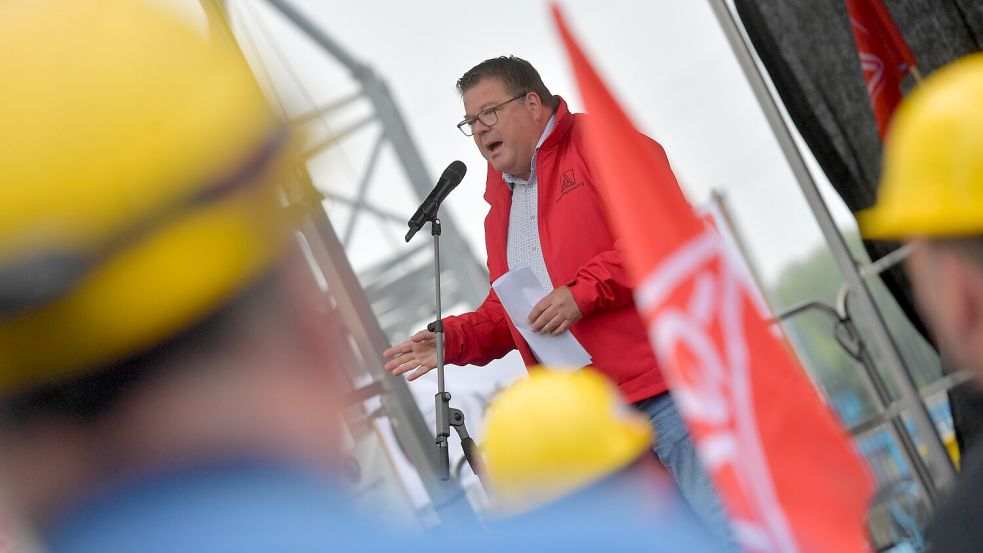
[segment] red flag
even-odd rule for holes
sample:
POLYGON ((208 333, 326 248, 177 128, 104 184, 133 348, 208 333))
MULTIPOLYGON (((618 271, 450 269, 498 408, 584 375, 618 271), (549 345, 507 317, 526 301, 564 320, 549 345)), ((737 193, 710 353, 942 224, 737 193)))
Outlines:
POLYGON ((703 224, 686 200, 660 147, 639 133, 604 86, 568 30, 556 5, 553 14, 569 55, 588 115, 584 121, 587 144, 598 169, 598 185, 636 285, 635 300, 650 332, 651 341, 702 458, 728 510, 738 540, 747 552, 858 552, 868 550, 863 524, 873 484, 865 466, 849 443, 846 433, 818 396, 800 366, 778 340, 755 305, 744 279, 724 251, 714 232, 703 224))
POLYGON ((862 69, 866 80, 868 93, 881 137, 885 136, 892 114, 902 98, 901 81, 906 73, 916 64, 914 56, 881 0, 846 0, 847 7, 862 69))

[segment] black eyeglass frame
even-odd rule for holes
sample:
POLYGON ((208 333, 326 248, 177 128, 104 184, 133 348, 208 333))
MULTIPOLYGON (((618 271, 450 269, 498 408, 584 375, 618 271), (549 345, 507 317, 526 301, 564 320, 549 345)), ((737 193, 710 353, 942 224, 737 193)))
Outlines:
POLYGON ((466 118, 457 124, 457 128, 467 137, 471 137, 474 135, 473 128, 474 124, 479 121, 487 127, 491 127, 498 123, 498 119, 497 112, 505 105, 518 99, 526 96, 529 92, 524 92, 509 99, 501 103, 482 110, 472 117, 466 118), (495 117, 493 121, 489 123, 482 117, 488 115, 495 117))

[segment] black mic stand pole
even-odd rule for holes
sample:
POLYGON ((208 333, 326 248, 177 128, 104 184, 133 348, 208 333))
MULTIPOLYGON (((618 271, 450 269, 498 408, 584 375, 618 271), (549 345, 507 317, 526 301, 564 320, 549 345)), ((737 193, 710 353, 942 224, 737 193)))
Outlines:
POLYGON ((439 255, 439 240, 441 233, 440 219, 435 217, 430 220, 434 251, 434 271, 436 310, 436 320, 427 326, 428 330, 436 334, 436 350, 438 391, 435 397, 436 421, 436 450, 440 475, 443 480, 449 480, 450 474, 448 441, 450 434, 450 426, 454 427, 459 436, 464 454, 472 470, 478 477, 483 488, 487 490, 483 477, 483 467, 477 445, 467 432, 463 411, 450 407, 451 394, 445 391, 444 368, 444 336, 442 318, 440 283, 441 279, 439 255))

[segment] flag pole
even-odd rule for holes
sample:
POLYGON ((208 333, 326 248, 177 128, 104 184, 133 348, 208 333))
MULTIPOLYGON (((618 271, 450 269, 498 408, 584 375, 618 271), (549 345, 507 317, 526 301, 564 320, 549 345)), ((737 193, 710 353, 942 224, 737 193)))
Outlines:
POLYGON ((920 71, 916 65, 912 65, 909 70, 917 85, 921 85, 924 79, 920 71))
POLYGON ((721 28, 757 99, 819 225, 847 286, 855 295, 859 309, 867 321, 873 342, 879 350, 901 396, 900 403, 909 414, 916 430, 926 448, 926 460, 935 471, 936 479, 925 465, 918 451, 906 451, 913 470, 917 475, 928 500, 933 506, 940 500, 940 490, 951 489, 955 479, 955 469, 908 369, 871 293, 812 176, 764 76, 757 67, 753 51, 743 36, 739 25, 726 0, 708 0, 721 28))

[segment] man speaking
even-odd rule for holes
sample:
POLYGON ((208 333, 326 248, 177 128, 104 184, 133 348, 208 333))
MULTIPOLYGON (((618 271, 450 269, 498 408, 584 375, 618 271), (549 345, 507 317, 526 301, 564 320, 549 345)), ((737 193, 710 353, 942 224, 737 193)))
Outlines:
MULTIPOLYGON (((484 223, 488 264, 491 281, 512 269, 529 266, 547 292, 527 317, 535 333, 558 335, 569 329, 592 357, 594 367, 613 381, 627 401, 650 417, 655 431, 654 450, 696 512, 722 538, 732 542, 725 513, 699 460, 655 359, 643 322, 636 311, 628 275, 594 183, 596 172, 582 135, 587 116, 570 113, 564 99, 551 94, 531 64, 513 56, 486 60, 465 73, 456 83, 467 113, 457 128, 473 140, 488 164, 485 199, 491 207, 484 223)), ((474 312, 444 318, 445 363, 484 365, 517 348, 527 366, 537 365, 537 359, 508 316, 493 290, 474 312)), ((384 352, 390 359, 385 368, 397 376, 408 372, 411 381, 436 367, 436 335, 426 329, 384 352)), ((651 146, 665 159, 662 147, 652 140, 651 146)))

